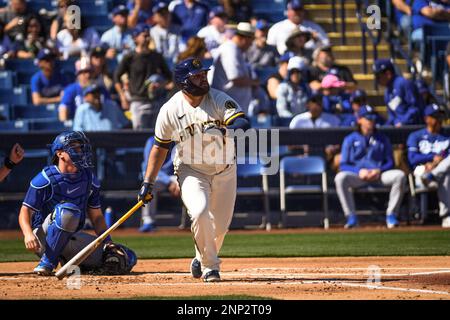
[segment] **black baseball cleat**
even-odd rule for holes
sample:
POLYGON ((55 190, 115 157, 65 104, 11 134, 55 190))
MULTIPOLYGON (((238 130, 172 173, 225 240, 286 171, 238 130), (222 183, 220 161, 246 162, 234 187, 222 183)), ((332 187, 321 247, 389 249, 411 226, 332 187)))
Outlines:
POLYGON ((219 271, 215 270, 212 270, 205 274, 204 279, 203 277, 204 282, 220 282, 221 280, 220 276, 219 271))
POLYGON ((194 258, 191 263, 191 273, 193 277, 194 278, 198 279, 201 278, 202 274, 201 265, 200 261, 195 258, 194 258))

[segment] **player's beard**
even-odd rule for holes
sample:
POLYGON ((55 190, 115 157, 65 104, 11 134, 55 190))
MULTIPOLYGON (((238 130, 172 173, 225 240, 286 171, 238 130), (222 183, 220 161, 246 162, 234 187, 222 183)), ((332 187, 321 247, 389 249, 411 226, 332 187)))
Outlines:
POLYGON ((194 96, 202 96, 208 93, 210 88, 209 83, 206 81, 201 82, 201 83, 199 86, 195 85, 191 82, 188 80, 190 82, 188 86, 183 90, 186 92, 194 96))

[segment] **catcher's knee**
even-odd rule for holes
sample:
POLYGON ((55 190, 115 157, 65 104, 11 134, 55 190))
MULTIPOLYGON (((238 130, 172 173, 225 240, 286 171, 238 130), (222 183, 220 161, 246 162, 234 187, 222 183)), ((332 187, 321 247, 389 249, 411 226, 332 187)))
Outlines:
POLYGON ((63 203, 55 205, 54 216, 54 221, 56 226, 60 229, 67 232, 72 232, 70 233, 76 232, 79 227, 81 218, 81 210, 75 204, 69 203, 63 203))

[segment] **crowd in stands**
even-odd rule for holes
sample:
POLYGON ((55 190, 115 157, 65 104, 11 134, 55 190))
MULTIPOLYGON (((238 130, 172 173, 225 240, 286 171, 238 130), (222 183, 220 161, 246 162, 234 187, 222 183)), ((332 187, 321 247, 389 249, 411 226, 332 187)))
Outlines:
MULTIPOLYGON (((445 149, 439 135, 440 125, 431 125, 435 118, 442 125, 441 106, 424 81, 406 80, 390 59, 378 59, 373 66, 373 72, 384 93, 387 118, 381 117, 367 102, 367 93, 359 87, 350 69, 336 62, 329 37, 320 25, 308 19, 307 10, 301 0, 289 0, 285 8, 286 17, 280 21, 271 21, 254 15, 251 0, 223 0, 211 1, 189 0, 134 0, 112 1, 115 6, 109 11, 110 25, 101 31, 81 10, 80 27, 74 27, 72 5, 82 4, 82 0, 58 0, 56 13, 51 20, 30 8, 26 0, 10 0, 8 5, 0 9, 0 65, 7 66, 10 59, 33 59, 40 70, 30 80, 32 104, 37 106, 57 104, 59 121, 72 120, 74 130, 115 130, 123 128, 150 129, 154 127, 159 108, 177 90, 172 80, 172 69, 174 64, 189 57, 196 57, 211 65, 208 77, 211 86, 225 92, 238 102, 250 119, 262 116, 288 120, 283 122, 291 128, 360 127, 360 131, 344 141, 341 152, 341 146, 326 146, 326 155, 333 159, 334 167, 347 173, 337 177, 338 193, 351 227, 357 223, 353 210, 354 204, 347 190, 378 179, 399 191, 404 187, 404 178, 393 166, 390 142, 382 135, 373 135, 374 128, 386 125, 398 127, 417 124, 427 124, 429 148, 425 148, 418 138, 408 140, 408 156, 412 167, 425 167, 420 176, 420 181, 440 181, 437 177, 445 176, 446 182, 441 183, 447 194, 441 205, 441 217, 448 217, 449 179, 439 164, 444 161, 449 151, 448 140, 445 149), (58 61, 73 61, 73 73, 58 67, 58 61), (435 142, 443 148, 436 151, 435 142), (429 141, 430 135, 437 138, 429 141)), ((450 20, 450 0, 392 0, 395 10, 396 23, 404 36, 411 34, 411 38, 420 50, 423 25, 429 24, 448 24, 450 20)), ((388 214, 395 214, 401 199, 395 198, 390 200, 388 214)), ((446 61, 450 66, 450 43, 446 61)), ((390 220, 392 226, 397 222, 390 220)))

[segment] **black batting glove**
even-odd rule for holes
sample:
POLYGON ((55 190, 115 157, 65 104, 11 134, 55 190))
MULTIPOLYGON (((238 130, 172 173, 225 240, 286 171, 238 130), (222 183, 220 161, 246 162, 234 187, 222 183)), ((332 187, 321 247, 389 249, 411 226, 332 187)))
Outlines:
POLYGON ((143 182, 141 186, 141 188, 138 195, 138 201, 143 201, 144 204, 147 204, 152 198, 152 191, 154 183, 147 182, 143 182))

